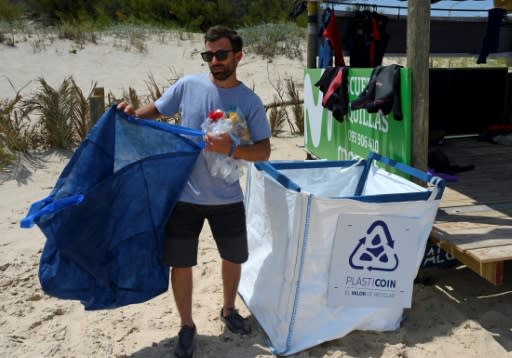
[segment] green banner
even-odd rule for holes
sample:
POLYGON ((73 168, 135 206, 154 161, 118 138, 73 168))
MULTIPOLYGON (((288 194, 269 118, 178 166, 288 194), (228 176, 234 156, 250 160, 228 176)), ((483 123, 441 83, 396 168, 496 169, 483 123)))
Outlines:
MULTIPOLYGON (((385 115, 381 113, 369 113, 364 109, 349 111, 341 123, 333 117, 331 112, 322 106, 322 99, 323 95, 315 85, 323 73, 323 69, 306 69, 304 83, 305 143, 305 150, 317 158, 333 160, 346 160, 366 158, 369 152, 373 151, 403 163, 410 164, 411 153, 411 75, 409 68, 401 68, 401 102, 403 119, 399 121, 394 119, 392 113, 385 115)), ((368 83, 372 68, 350 68, 348 78, 349 102, 356 100, 368 83)))

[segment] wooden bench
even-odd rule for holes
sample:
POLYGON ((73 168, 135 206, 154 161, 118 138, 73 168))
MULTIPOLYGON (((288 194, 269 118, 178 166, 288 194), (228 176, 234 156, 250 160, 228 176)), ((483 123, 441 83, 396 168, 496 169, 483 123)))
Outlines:
MULTIPOLYGON (((512 203, 497 203, 490 205, 472 205, 442 206, 439 211, 431 233, 430 240, 441 248, 484 278, 495 285, 503 283, 503 272, 504 262, 512 259, 512 219, 508 214, 512 209, 512 203)), ((442 199, 444 203, 449 202, 453 204, 458 196, 461 200, 461 193, 454 193, 448 188, 447 196, 442 199)))

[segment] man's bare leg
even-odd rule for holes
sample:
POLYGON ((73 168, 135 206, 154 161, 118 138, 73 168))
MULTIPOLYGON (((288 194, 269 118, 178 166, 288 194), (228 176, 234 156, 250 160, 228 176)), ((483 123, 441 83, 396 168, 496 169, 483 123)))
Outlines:
POLYGON ((221 314, 221 319, 233 333, 248 334, 252 331, 250 326, 243 317, 239 315, 235 309, 235 301, 241 274, 241 265, 223 259, 222 268, 222 272, 224 295, 224 302, 221 314))
POLYGON ((231 310, 235 308, 235 301, 241 274, 241 265, 236 263, 231 262, 226 260, 222 260, 222 270, 223 288, 224 296, 223 311, 224 315, 229 314, 228 310, 231 310))
POLYGON ((171 271, 171 280, 173 292, 176 304, 181 320, 181 324, 190 327, 194 327, 194 322, 192 316, 192 302, 193 280, 192 267, 180 268, 173 267, 171 271))

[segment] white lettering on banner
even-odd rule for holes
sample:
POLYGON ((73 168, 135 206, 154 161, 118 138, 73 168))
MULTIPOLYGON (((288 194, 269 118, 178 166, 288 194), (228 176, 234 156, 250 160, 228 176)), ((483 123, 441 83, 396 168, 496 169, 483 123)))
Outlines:
MULTIPOLYGON (((318 147, 322 138, 321 135, 322 128, 324 124, 323 118, 325 109, 322 104, 323 95, 321 91, 318 91, 319 95, 316 104, 313 98, 313 89, 314 91, 312 80, 310 75, 306 73, 304 81, 304 104, 305 112, 309 119, 309 126, 305 125, 305 132, 304 137, 308 139, 308 129, 310 131, 312 143, 314 147, 318 147)), ((333 127, 333 119, 331 111, 327 111, 326 126, 327 124, 327 140, 329 143, 332 139, 333 127)))
POLYGON ((359 96, 359 95, 365 88, 369 81, 369 77, 365 77, 353 76, 354 77, 350 77, 349 84, 349 94, 353 96, 359 96))
POLYGON ((369 137, 354 130, 350 129, 347 134, 347 137, 348 141, 354 144, 374 152, 379 152, 379 143, 378 139, 376 139, 369 137))
POLYGON ((351 151, 349 151, 345 148, 341 146, 338 146, 338 160, 357 160, 362 159, 364 158, 360 156, 351 151))
POLYGON ((363 126, 369 128, 375 129, 383 133, 388 133, 389 129, 389 123, 385 115, 380 111, 375 114, 370 114, 364 109, 357 110, 349 111, 349 121, 354 124, 358 124, 363 126))

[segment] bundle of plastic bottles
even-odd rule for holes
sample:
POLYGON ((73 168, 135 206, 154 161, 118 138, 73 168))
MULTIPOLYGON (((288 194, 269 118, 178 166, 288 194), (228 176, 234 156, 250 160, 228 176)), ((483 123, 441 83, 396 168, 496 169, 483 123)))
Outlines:
MULTIPOLYGON (((237 145, 246 145, 251 143, 250 136, 245 119, 235 110, 225 112, 219 109, 210 112, 208 116, 201 126, 202 130, 207 133, 220 134, 228 133, 232 141, 237 145)), ((209 152, 204 155, 206 155, 208 167, 212 176, 223 179, 226 183, 231 184, 237 181, 243 173, 243 169, 247 162, 217 153, 209 152)))

